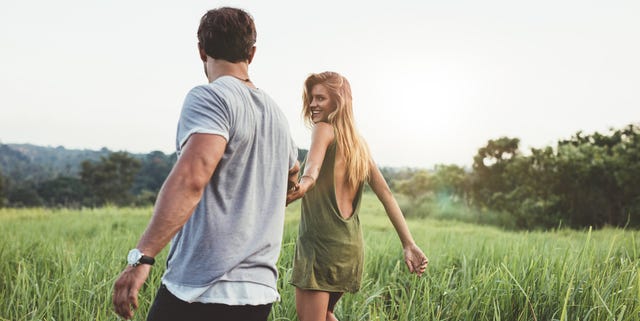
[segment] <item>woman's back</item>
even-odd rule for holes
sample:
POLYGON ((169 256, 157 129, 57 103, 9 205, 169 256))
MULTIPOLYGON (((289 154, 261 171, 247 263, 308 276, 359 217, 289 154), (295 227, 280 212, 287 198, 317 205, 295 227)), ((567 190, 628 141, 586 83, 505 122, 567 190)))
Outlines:
POLYGON ((351 217, 354 211, 354 202, 359 186, 350 186, 348 179, 347 173, 346 160, 342 152, 338 149, 336 153, 334 168, 333 175, 334 173, 334 179, 336 199, 341 216, 345 219, 351 217))

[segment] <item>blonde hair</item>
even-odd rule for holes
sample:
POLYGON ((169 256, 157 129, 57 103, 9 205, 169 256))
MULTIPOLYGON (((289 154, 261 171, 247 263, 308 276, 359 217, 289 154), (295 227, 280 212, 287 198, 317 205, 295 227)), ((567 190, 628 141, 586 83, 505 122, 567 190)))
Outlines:
POLYGON ((302 117, 309 128, 313 127, 312 113, 310 106, 312 99, 311 92, 313 87, 318 84, 323 85, 329 92, 331 100, 336 106, 336 110, 327 117, 334 130, 339 151, 343 153, 346 163, 347 182, 352 187, 356 187, 368 178, 370 167, 370 154, 365 141, 357 131, 354 120, 352 106, 352 94, 350 85, 347 79, 341 75, 335 72, 324 72, 316 74, 312 74, 305 80, 303 94, 303 104, 302 117))

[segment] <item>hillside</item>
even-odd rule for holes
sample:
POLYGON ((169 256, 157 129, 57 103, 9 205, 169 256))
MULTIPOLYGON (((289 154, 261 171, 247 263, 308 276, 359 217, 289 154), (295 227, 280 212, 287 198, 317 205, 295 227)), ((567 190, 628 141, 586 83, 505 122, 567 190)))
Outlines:
MULTIPOLYGON (((84 160, 96 161, 105 156, 108 156, 112 151, 105 148, 96 151, 84 149, 80 150, 74 149, 67 149, 61 146, 55 147, 47 147, 28 144, 0 144, 0 171, 3 176, 14 182, 21 182, 25 181, 40 182, 48 180, 60 176, 77 176, 80 170, 80 165, 84 160)), ((131 154, 137 158, 143 158, 145 154, 131 154)))
MULTIPOLYGON (((67 149, 63 146, 53 147, 48 147, 29 144, 0 144, 0 173, 6 178, 14 183, 18 183, 27 181, 38 183, 52 179, 61 176, 70 176, 74 177, 79 175, 81 164, 84 160, 97 161, 102 157, 106 157, 114 151, 104 148, 99 150, 77 149, 67 149)), ((167 158, 175 159, 174 154, 168 155, 158 151, 155 151, 148 154, 130 154, 132 157, 143 160, 147 157, 161 154, 167 158)), ((299 160, 302 161, 306 155, 307 150, 299 149, 299 160)))

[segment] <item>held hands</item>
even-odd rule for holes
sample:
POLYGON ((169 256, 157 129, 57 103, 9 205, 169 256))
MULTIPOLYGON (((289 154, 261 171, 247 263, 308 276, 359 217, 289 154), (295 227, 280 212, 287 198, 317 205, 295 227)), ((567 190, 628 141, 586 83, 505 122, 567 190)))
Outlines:
POLYGON ((428 264, 428 259, 419 247, 415 244, 411 244, 404 247, 403 251, 404 255, 405 262, 408 268, 411 273, 416 273, 419 277, 424 273, 428 264))
POLYGON ((138 293, 148 276, 151 268, 151 266, 147 264, 142 264, 135 267, 127 266, 114 285, 113 298, 113 303, 115 311, 118 315, 128 320, 133 317, 133 310, 138 309, 138 293))
POLYGON ((305 193, 315 185, 315 179, 308 175, 303 175, 300 179, 300 181, 288 190, 287 194, 286 205, 288 205, 294 201, 303 197, 305 193))

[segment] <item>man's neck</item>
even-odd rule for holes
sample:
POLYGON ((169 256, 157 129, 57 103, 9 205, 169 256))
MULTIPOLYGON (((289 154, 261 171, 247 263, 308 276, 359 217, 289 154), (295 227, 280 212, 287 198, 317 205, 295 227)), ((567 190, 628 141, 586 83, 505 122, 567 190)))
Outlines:
POLYGON ((214 59, 209 56, 205 64, 207 77, 209 82, 212 82, 218 78, 225 75, 229 75, 234 77, 238 79, 244 80, 248 83, 250 83, 248 72, 248 62, 245 61, 234 63, 224 60, 218 59, 214 59))

